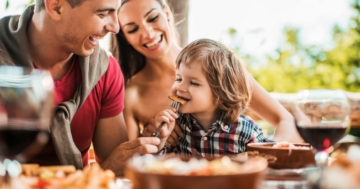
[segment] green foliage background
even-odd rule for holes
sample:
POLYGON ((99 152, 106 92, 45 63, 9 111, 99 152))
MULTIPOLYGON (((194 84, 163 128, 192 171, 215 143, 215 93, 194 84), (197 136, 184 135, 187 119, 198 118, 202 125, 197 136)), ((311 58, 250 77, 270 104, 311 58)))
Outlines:
MULTIPOLYGON (((332 49, 325 51, 323 47, 317 46, 304 46, 299 39, 299 35, 300 29, 291 27, 285 27, 283 31, 285 38, 281 45, 270 55, 266 56, 266 64, 259 66, 259 60, 247 54, 242 53, 240 47, 234 47, 233 50, 245 61, 248 68, 258 82, 267 90, 271 92, 293 93, 300 89, 328 88, 331 89, 343 89, 347 91, 356 92, 360 92, 360 0, 354 0, 352 7, 355 13, 351 19, 352 27, 345 31, 341 31, 340 27, 335 25, 332 30, 334 45, 332 49)), ((231 28, 227 31, 230 37, 236 37, 237 33, 236 29, 231 28)))

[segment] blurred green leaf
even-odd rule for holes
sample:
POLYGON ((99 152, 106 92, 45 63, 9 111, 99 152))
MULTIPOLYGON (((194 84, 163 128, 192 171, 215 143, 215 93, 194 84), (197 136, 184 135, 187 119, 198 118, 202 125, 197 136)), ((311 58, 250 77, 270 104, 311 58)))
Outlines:
POLYGON ((6 9, 8 9, 9 5, 9 0, 6 0, 5 10, 6 9))
POLYGON ((237 34, 237 30, 234 28, 229 28, 228 31, 229 35, 232 36, 237 34))
POLYGON ((35 2, 35 0, 30 0, 29 3, 28 2, 25 6, 27 7, 35 2))

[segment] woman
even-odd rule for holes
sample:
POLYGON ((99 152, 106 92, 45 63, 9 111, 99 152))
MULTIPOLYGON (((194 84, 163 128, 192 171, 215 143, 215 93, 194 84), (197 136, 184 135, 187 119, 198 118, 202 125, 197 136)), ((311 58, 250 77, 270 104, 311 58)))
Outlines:
MULTIPOLYGON (((112 53, 118 59, 126 80, 127 81, 125 99, 125 107, 124 114, 130 140, 139 137, 141 132, 139 129, 144 127, 154 115, 169 105, 171 101, 167 97, 171 92, 171 87, 175 78, 175 61, 182 48, 177 43, 176 33, 173 15, 165 0, 122 0, 119 12, 119 21, 121 30, 116 36, 112 38, 112 53)), ((272 125, 276 126, 276 130, 274 140, 283 141, 298 142, 302 141, 295 128, 293 117, 280 103, 276 101, 252 78, 252 96, 250 104, 250 109, 272 125)), ((177 136, 175 131, 168 140, 171 144, 177 143, 177 136)))

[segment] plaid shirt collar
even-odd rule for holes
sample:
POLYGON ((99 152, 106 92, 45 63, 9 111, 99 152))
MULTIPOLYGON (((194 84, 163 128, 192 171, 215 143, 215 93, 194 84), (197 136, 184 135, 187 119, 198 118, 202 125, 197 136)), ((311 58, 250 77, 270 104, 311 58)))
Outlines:
MULTIPOLYGON (((223 113, 215 122, 210 125, 209 130, 216 130, 220 128, 221 128, 223 132, 229 133, 231 130, 231 125, 233 124, 224 125, 223 121, 225 117, 223 113)), ((188 127, 196 126, 201 128, 201 129, 203 128, 191 114, 181 114, 179 113, 180 116, 178 117, 184 116, 184 117, 188 123, 194 123, 186 126, 190 126, 188 127)))
POLYGON ((217 156, 227 154, 237 154, 246 151, 246 144, 253 142, 266 142, 268 141, 261 130, 250 118, 243 115, 240 115, 237 120, 226 125, 223 124, 224 116, 220 116, 210 127, 208 131, 205 131, 201 125, 189 114, 184 114, 179 116, 177 121, 183 132, 184 137, 179 139, 180 144, 175 151, 185 155, 217 156))

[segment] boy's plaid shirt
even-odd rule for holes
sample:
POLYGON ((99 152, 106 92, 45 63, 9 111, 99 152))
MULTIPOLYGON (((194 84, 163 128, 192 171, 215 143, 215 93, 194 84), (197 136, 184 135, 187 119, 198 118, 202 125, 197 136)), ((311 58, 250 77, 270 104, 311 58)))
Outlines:
POLYGON ((237 120, 237 121, 227 125, 222 125, 223 117, 216 121, 212 124, 207 132, 203 129, 201 125, 189 114, 180 114, 179 119, 177 119, 177 123, 179 124, 183 131, 184 137, 179 139, 180 143, 180 148, 174 151, 180 150, 179 151, 180 154, 192 155, 207 156, 216 156, 230 154, 235 154, 240 153, 246 151, 248 143, 255 142, 274 142, 265 137, 260 127, 250 118, 241 114, 237 120))

